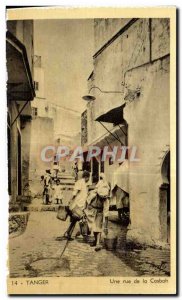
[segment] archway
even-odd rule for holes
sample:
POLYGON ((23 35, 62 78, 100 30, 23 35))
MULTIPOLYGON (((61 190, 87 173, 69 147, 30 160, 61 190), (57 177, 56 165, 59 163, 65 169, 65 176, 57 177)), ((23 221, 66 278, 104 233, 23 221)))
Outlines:
POLYGON ((161 174, 163 183, 161 184, 159 194, 160 192, 160 216, 161 236, 161 240, 164 242, 170 243, 170 152, 168 151, 163 160, 161 168, 161 174))
POLYGON ((11 178, 12 180, 11 175, 11 137, 10 118, 9 113, 7 116, 7 134, 8 142, 7 140, 8 144, 7 142, 8 150, 8 192, 10 196, 11 194, 11 178))

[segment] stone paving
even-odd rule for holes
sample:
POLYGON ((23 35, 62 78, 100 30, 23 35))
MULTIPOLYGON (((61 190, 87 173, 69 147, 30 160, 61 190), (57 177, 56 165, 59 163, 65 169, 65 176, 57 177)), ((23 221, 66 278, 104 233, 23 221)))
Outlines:
MULTIPOLYGON (((70 221, 62 222, 56 219, 56 212, 51 211, 31 212, 27 228, 25 232, 18 237, 9 239, 9 261, 10 277, 18 277, 61 276, 139 276, 146 275, 167 276, 166 272, 160 268, 161 264, 161 259, 159 258, 159 269, 153 262, 156 257, 156 251, 149 249, 144 250, 126 251, 119 246, 116 251, 108 251, 104 248, 99 252, 95 252, 94 248, 90 247, 90 244, 81 237, 69 242, 63 256, 60 258, 62 252, 65 246, 66 240, 57 241, 56 237, 63 235, 70 221), (149 260, 152 264, 147 264, 149 260)), ((109 228, 116 232, 121 230, 119 226, 109 221, 109 228)), ((164 256, 164 252, 159 251, 163 254, 162 260, 169 266, 167 262, 168 253, 164 256)), ((78 228, 78 226, 73 233, 75 234, 78 228)), ((158 257, 160 257, 159 252, 158 257)))

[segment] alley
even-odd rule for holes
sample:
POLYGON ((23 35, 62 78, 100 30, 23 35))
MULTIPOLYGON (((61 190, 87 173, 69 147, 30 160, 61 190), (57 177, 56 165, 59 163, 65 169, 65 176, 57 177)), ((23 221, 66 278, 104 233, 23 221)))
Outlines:
MULTIPOLYGON (((82 9, 66 11, 58 9, 55 16, 41 14, 41 18, 30 12, 31 17, 24 20, 24 8, 16 12, 8 9, 6 40, 7 106, 7 152, 9 208, 8 225, 9 238, 8 245, 8 278, 11 282, 13 293, 22 292, 14 288, 14 282, 34 278, 38 282, 47 277, 49 282, 58 279, 57 294, 69 294, 74 289, 74 293, 83 294, 92 285, 94 293, 101 292, 111 294, 116 292, 113 283, 121 278, 123 284, 130 277, 132 283, 149 283, 151 277, 166 279, 164 288, 161 284, 160 292, 164 293, 175 292, 176 272, 176 247, 175 150, 175 136, 171 135, 171 130, 175 132, 175 110, 175 85, 171 81, 175 71, 174 55, 171 46, 175 32, 175 8, 164 10, 164 14, 158 9, 153 12, 144 9, 142 13, 124 13, 122 8, 107 10, 99 9, 97 14, 91 8, 85 18, 82 9), (108 280, 112 285, 107 287, 103 282, 108 280), (84 278, 90 282, 84 285, 84 278)), ((131 290, 127 288, 126 293, 141 294, 145 292, 142 286, 131 285, 131 290)), ((156 293, 160 290, 154 284, 151 293, 156 293)), ((54 294, 54 286, 50 285, 47 291, 54 294)), ((122 288, 118 287, 118 293, 123 292, 122 288)))
MULTIPOLYGON (((18 237, 10 239, 9 246, 9 253, 10 277, 14 277, 65 276, 137 276, 141 275, 149 276, 153 274, 163 276, 169 275, 167 271, 169 264, 169 252, 152 249, 126 251, 119 246, 116 251, 112 252, 105 249, 99 252, 95 252, 93 248, 80 237, 76 238, 74 241, 70 241, 61 259, 60 256, 67 241, 57 241, 55 237, 62 236, 68 225, 69 221, 63 222, 56 219, 56 212, 50 211, 43 211, 41 212, 31 212, 26 231, 18 237), (160 265, 165 265, 164 270, 160 265), (158 266, 156 265, 158 260, 158 266)), ((120 227, 113 222, 108 222, 111 229, 116 232, 121 231, 120 227)))

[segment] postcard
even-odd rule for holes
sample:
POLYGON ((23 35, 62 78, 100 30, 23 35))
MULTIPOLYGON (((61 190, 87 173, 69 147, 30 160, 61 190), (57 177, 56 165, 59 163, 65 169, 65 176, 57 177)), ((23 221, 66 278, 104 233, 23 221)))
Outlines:
POLYGON ((7 290, 10 295, 22 294, 45 295, 128 295, 149 294, 172 295, 176 294, 176 129, 176 7, 121 8, 67 8, 55 7, 7 8, 6 45, 7 93, 7 140, 8 162, 9 222, 8 267, 7 290))

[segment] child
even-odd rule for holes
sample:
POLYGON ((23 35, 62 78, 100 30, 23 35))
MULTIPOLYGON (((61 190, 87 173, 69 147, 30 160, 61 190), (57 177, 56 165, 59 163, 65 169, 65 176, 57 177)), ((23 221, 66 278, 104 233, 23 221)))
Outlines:
POLYGON ((57 179, 53 189, 54 189, 54 198, 56 202, 56 204, 60 204, 64 203, 62 201, 63 197, 62 186, 60 185, 60 181, 61 180, 57 179))

